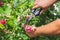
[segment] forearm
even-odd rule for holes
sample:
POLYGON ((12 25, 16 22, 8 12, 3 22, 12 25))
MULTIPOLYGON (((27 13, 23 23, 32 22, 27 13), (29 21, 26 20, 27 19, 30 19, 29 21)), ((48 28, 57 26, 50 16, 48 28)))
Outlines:
POLYGON ((48 0, 51 2, 47 5, 49 6, 50 4, 50 6, 57 2, 59 0, 48 0))
POLYGON ((35 32, 36 34, 41 35, 60 35, 60 19, 59 19, 57 20, 56 20, 46 25, 39 27, 38 26, 35 32))

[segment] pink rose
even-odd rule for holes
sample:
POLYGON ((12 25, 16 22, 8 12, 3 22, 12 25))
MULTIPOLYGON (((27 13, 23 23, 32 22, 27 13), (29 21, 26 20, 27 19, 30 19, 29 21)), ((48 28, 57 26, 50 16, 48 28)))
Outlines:
POLYGON ((33 31, 32 27, 30 27, 26 26, 25 28, 26 32, 32 32, 33 31))
POLYGON ((24 27, 25 25, 26 24, 22 23, 21 26, 24 27))

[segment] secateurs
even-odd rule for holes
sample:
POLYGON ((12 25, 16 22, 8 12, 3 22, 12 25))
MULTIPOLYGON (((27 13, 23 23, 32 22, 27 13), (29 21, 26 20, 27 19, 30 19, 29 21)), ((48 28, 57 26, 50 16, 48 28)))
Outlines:
POLYGON ((29 24, 29 23, 33 17, 35 17, 39 15, 42 9, 43 8, 39 8, 37 9, 32 9, 30 13, 30 17, 26 20, 26 23, 29 24))

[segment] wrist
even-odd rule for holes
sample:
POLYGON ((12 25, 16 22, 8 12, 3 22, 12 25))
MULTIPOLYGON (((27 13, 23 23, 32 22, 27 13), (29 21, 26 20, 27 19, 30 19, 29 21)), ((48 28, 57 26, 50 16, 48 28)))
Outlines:
POLYGON ((35 36, 41 35, 42 34, 41 27, 36 27, 35 36))

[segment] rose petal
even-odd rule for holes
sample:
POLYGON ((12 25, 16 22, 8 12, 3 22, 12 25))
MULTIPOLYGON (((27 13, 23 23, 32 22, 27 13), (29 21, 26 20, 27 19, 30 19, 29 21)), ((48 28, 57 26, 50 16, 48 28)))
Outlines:
POLYGON ((33 31, 32 27, 27 27, 27 25, 25 29, 27 33, 28 32, 32 32, 33 31))

